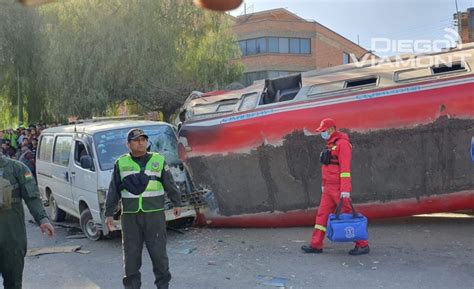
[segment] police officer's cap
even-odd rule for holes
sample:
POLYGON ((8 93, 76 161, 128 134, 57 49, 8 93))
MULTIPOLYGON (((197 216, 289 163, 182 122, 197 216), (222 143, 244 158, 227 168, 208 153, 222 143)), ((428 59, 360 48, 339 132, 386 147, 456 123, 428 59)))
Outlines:
POLYGON ((147 139, 149 138, 142 129, 136 128, 134 128, 130 130, 127 135, 127 141, 129 142, 138 138, 141 136, 145 137, 147 139))

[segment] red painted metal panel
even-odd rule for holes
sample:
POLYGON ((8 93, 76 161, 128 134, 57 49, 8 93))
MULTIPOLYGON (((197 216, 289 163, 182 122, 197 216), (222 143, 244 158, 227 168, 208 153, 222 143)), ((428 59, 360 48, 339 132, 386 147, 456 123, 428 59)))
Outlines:
MULTIPOLYGON (((464 191, 449 194, 426 197, 419 200, 413 199, 382 203, 358 204, 356 210, 371 219, 402 217, 420 214, 425 214, 437 212, 449 212, 465 210, 474 208, 474 191, 464 191)), ((214 227, 249 227, 253 228, 280 227, 313 226, 317 208, 304 210, 297 210, 286 212, 273 212, 232 216, 214 216, 200 212, 197 221, 199 225, 214 227)))
MULTIPOLYGON (((254 118, 208 126, 199 126, 199 121, 184 126, 182 132, 192 150, 187 153, 187 157, 233 152, 241 152, 257 147, 264 143, 277 143, 286 135, 296 130, 306 130, 313 132, 322 118, 329 117, 336 119, 339 127, 359 131, 407 127, 429 123, 444 115, 459 118, 474 118, 474 82, 437 88, 376 98, 359 100, 336 104, 297 109, 269 114, 254 118)), ((289 107, 294 104, 282 104, 281 106, 265 107, 259 110, 289 107)), ((309 105, 315 104, 323 100, 304 101, 303 103, 309 105)), ((371 91, 365 93, 386 91, 390 88, 371 91)), ((235 114, 240 115, 245 113, 235 114)))

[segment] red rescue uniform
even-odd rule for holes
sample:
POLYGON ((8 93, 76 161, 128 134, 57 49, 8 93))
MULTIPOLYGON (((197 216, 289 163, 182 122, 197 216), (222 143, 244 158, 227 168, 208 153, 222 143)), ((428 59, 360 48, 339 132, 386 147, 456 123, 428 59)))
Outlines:
MULTIPOLYGON (((340 200, 341 191, 351 193, 351 179, 350 168, 352 156, 352 147, 347 134, 341 132, 335 131, 327 141, 326 148, 331 152, 331 160, 329 165, 322 165, 322 182, 323 190, 319 207, 316 215, 315 226, 311 241, 311 248, 322 249, 329 214, 334 212, 340 200)), ((348 200, 346 197, 343 202, 342 213, 348 213, 352 211, 348 200)), ((368 246, 368 241, 364 240, 355 242, 356 247, 362 248, 368 246)))

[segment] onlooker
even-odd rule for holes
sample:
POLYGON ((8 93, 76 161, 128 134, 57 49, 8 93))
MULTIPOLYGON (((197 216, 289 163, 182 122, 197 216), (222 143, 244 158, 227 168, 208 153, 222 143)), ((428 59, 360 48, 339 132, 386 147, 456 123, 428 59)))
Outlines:
POLYGON ((23 138, 23 140, 20 144, 20 149, 22 145, 29 145, 30 142, 28 138, 23 138))
POLYGON ((30 145, 30 149, 33 153, 35 156, 36 158, 37 147, 38 143, 38 139, 36 138, 32 138, 31 141, 30 145))
POLYGON ((30 126, 30 140, 34 138, 37 138, 38 137, 37 132, 37 131, 36 127, 32 126, 30 126))
POLYGON ((17 139, 17 143, 21 145, 22 144, 24 139, 28 136, 26 136, 26 131, 20 128, 19 129, 19 137, 17 139))
MULTIPOLYGON (((16 130, 10 128, 2 130, 0 130, 0 145, 1 143, 0 155, 4 155, 10 158, 19 160, 22 155, 23 155, 24 151, 22 147, 26 145, 35 159, 37 150, 39 136, 41 135, 42 130, 48 127, 45 123, 39 123, 35 125, 31 123, 27 129, 24 125, 20 125, 16 130)), ((33 171, 32 167, 28 167, 33 171)))
POLYGON ((35 161, 35 157, 33 153, 29 148, 27 143, 25 144, 24 142, 21 147, 21 155, 17 159, 28 167, 35 178, 36 180, 36 172, 35 161))
POLYGON ((2 151, 3 155, 4 155, 10 158, 14 159, 16 158, 16 154, 15 150, 11 147, 10 142, 11 141, 7 139, 3 139, 2 142, 2 151))
POLYGON ((17 132, 12 129, 8 129, 3 138, 4 139, 8 141, 9 141, 10 145, 13 150, 16 150, 17 148, 17 132))

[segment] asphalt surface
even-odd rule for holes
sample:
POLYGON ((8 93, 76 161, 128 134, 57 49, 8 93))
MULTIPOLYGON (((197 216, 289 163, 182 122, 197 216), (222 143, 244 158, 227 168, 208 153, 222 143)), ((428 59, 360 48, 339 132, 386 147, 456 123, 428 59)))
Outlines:
MULTIPOLYGON (((474 287, 474 217, 466 215, 460 218, 451 216, 419 217, 371 222, 369 230, 371 251, 369 255, 355 257, 347 254, 352 245, 327 243, 323 254, 303 254, 299 248, 310 239, 311 228, 259 229, 225 229, 191 228, 180 234, 173 231, 168 231, 168 250, 173 278, 170 288, 217 288, 221 289, 240 288, 394 288, 443 288, 470 289, 474 287), (274 281, 287 282, 285 287, 280 286, 274 281), (273 280, 275 285, 264 284, 273 280), (275 277, 286 279, 271 279, 275 277)), ((27 215, 28 248, 79 245, 89 254, 69 253, 52 254, 26 258, 24 274, 24 289, 65 288, 89 289, 96 288, 121 288, 122 267, 121 237, 94 242, 84 239, 67 239, 72 235, 80 234, 77 230, 56 226, 57 236, 52 239, 41 235, 38 227, 28 221, 31 217, 27 215)), ((148 254, 144 249, 142 272, 142 288, 154 288, 151 263, 148 254)), ((69 225, 77 226, 73 219, 69 225)))

